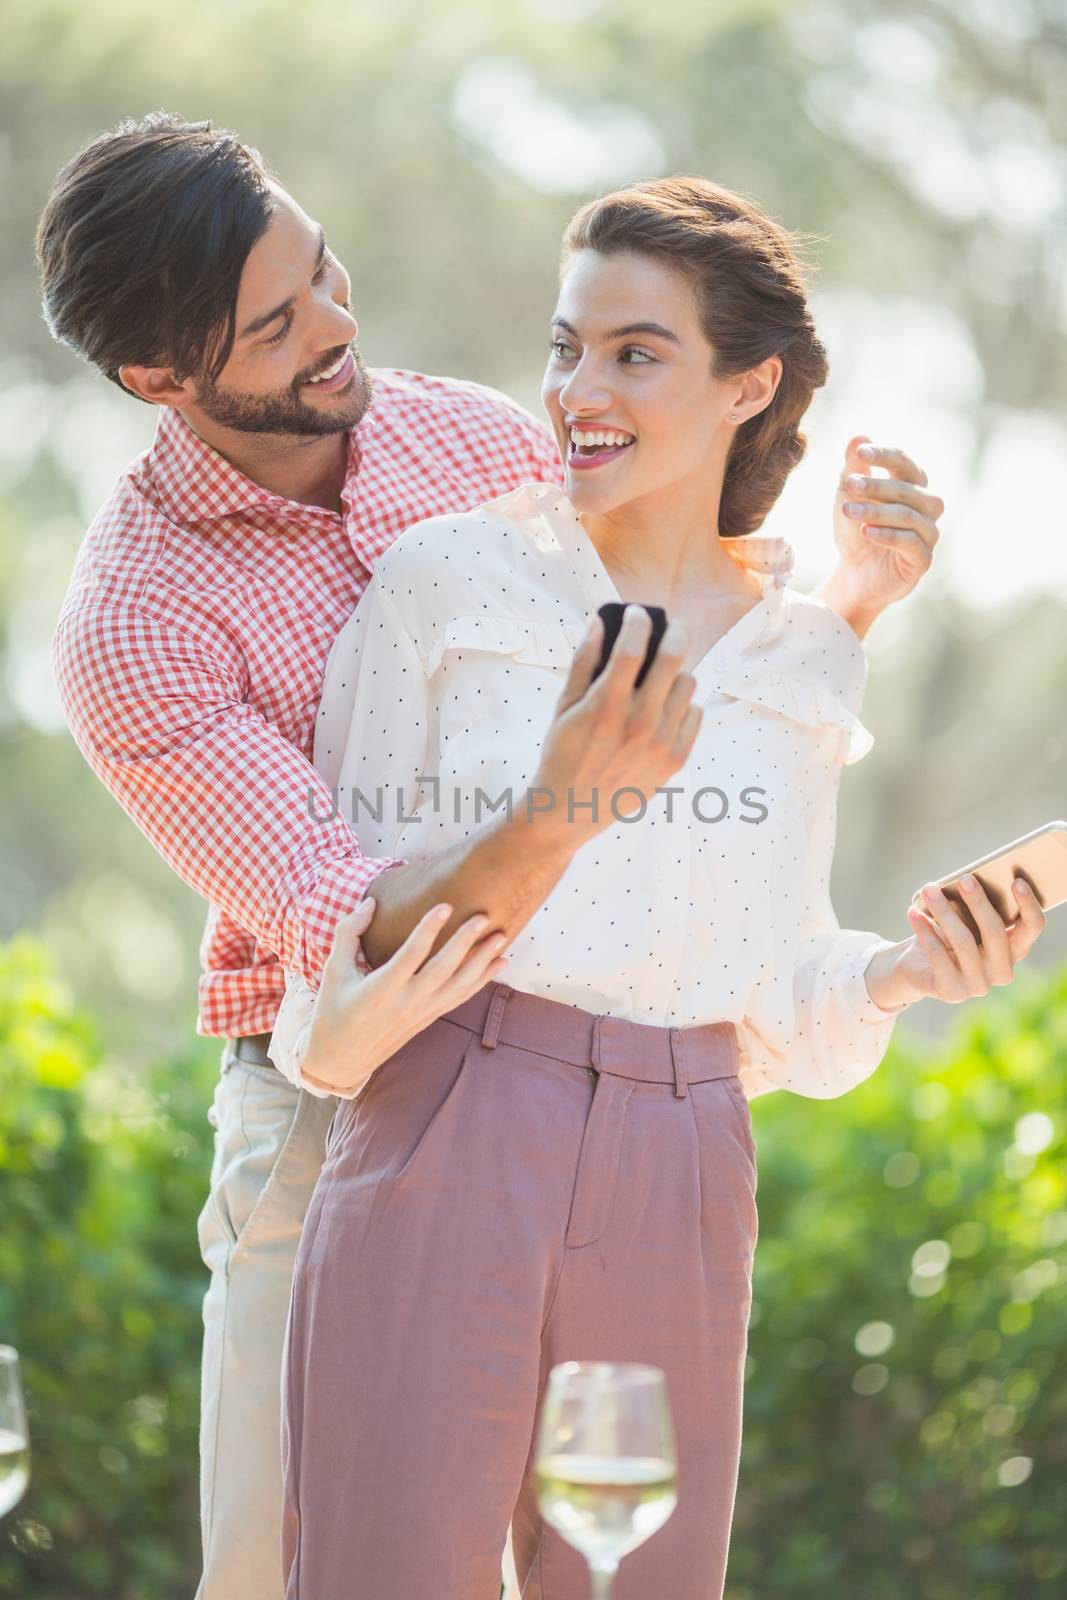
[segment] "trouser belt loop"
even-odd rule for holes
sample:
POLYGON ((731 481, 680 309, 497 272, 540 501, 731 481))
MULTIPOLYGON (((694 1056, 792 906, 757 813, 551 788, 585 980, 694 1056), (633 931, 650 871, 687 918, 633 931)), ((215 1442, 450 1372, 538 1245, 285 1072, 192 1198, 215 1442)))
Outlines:
POLYGON ((598 1014, 594 1020, 591 1043, 591 1070, 598 1075, 600 1071, 600 1044, 601 1024, 604 1018, 598 1014))
POLYGON ((684 1047, 678 1029, 672 1027, 669 1031, 669 1038, 674 1074, 674 1096, 679 1097, 685 1097, 687 1090, 687 1079, 684 1062, 684 1047))
POLYGON ((487 1049, 493 1049, 497 1046, 499 1032, 505 1008, 514 990, 508 986, 502 984, 497 986, 489 1007, 481 1037, 481 1045, 487 1049))

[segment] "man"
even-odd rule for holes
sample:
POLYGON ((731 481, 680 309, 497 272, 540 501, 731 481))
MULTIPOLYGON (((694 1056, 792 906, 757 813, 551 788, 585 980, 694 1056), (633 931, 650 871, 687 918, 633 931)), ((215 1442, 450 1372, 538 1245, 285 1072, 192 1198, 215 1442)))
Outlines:
MULTIPOLYGON (((330 795, 309 761, 316 705, 328 649, 364 589, 373 561, 416 519, 484 501, 530 479, 563 481, 552 435, 501 394, 477 385, 389 370, 366 373, 358 355, 348 276, 318 228, 234 134, 158 114, 98 137, 59 173, 37 229, 45 312, 51 330, 129 393, 161 409, 154 445, 122 474, 83 542, 55 634, 52 656, 71 732, 93 769, 176 872, 209 900, 197 1032, 226 1039, 212 1116, 217 1128, 210 1192, 199 1222, 201 1250, 213 1277, 205 1299, 201 1434, 201 1503, 204 1567, 199 1600, 269 1600, 280 1595, 280 1358, 294 1254, 340 1085, 320 1081, 314 1094, 284 1080, 265 1052, 289 968, 324 987, 361 982, 360 1065, 386 1057, 449 1003, 449 983, 488 970, 495 930, 517 930, 541 903, 567 863, 544 849, 536 818, 495 818, 462 846, 415 865, 365 858, 351 824, 331 814, 330 795), (452 929, 458 930, 425 968, 422 959, 452 929), (431 921, 439 902, 451 907, 451 922, 431 921)), ((885 605, 909 592, 929 564, 943 505, 908 458, 853 439, 837 491, 834 524, 844 559, 819 594, 862 635, 885 605), (850 488, 863 497, 858 514, 844 504, 850 488), (880 463, 896 475, 865 478, 880 463)))

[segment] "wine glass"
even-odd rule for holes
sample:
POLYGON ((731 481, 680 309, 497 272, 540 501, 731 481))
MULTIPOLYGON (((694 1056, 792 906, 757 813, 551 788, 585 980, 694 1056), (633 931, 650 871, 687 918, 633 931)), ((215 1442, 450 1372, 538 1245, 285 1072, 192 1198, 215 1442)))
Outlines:
POLYGON ((9 1345, 0 1345, 0 1516, 4 1515, 19 1502, 29 1482, 29 1437, 19 1367, 17 1351, 9 1345))
POLYGON ((620 1559, 660 1530, 677 1504, 675 1445, 663 1370, 645 1365, 570 1361, 552 1368, 542 1406, 535 1460, 535 1476, 541 1512, 546 1522, 585 1556, 591 1570, 593 1600, 609 1600, 620 1559))

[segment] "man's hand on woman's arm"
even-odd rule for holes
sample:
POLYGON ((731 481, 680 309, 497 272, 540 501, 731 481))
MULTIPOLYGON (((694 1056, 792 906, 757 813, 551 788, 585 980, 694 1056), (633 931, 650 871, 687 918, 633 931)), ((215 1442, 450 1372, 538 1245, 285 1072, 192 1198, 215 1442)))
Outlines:
POLYGON ((814 595, 842 616, 861 640, 884 608, 908 595, 930 568, 939 533, 937 524, 945 509, 943 499, 928 492, 926 472, 900 449, 874 445, 862 435, 850 440, 834 499, 834 530, 841 561, 814 595), (884 468, 889 476, 875 476, 875 468, 884 468))

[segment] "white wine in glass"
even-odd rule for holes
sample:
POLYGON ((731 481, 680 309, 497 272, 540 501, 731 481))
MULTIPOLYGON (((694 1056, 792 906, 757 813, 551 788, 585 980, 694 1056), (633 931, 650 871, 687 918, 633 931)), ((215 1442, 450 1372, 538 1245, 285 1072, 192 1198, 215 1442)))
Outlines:
POLYGON ((20 1501, 29 1481, 29 1440, 24 1401, 19 1373, 17 1352, 10 1346, 0 1344, 0 1516, 4 1515, 20 1501))
POLYGON ((591 1568, 594 1600, 608 1600, 620 1560, 662 1528, 677 1504, 677 1472, 674 1440, 662 1369, 640 1365, 568 1362, 552 1368, 543 1404, 535 1463, 535 1476, 541 1512, 547 1523, 584 1555, 591 1568))

